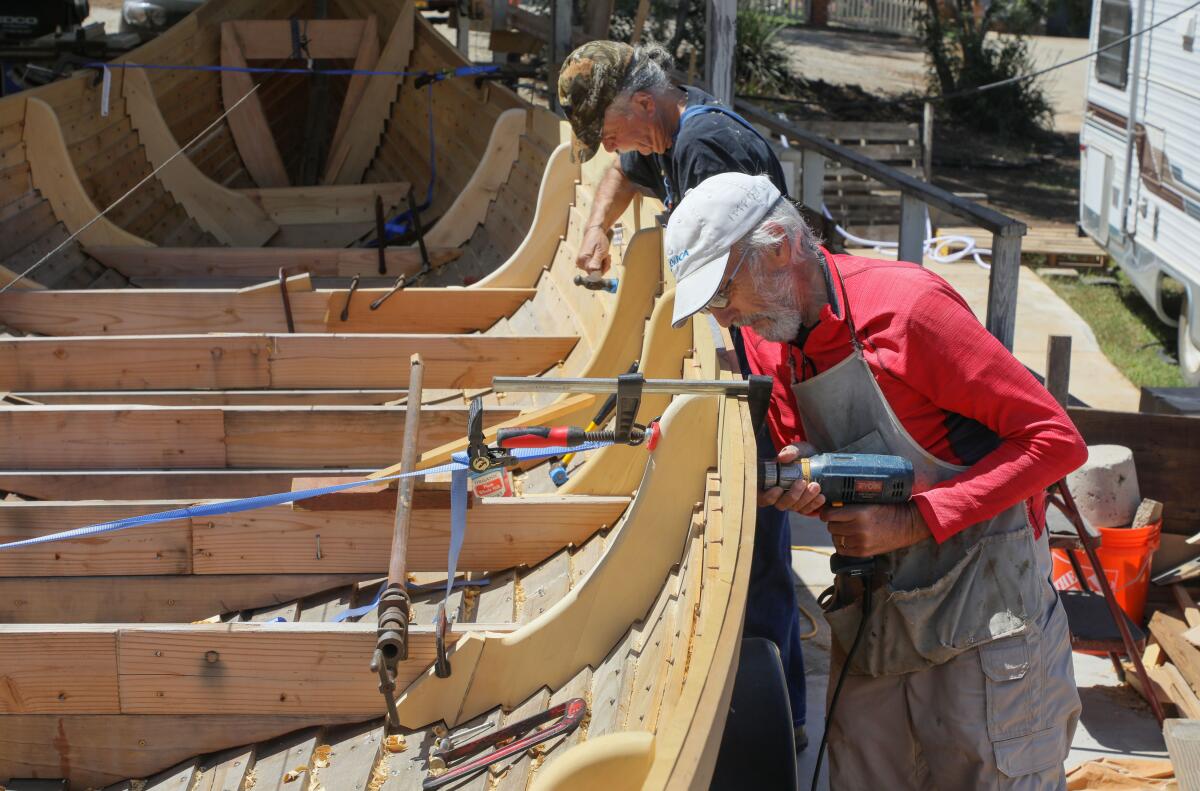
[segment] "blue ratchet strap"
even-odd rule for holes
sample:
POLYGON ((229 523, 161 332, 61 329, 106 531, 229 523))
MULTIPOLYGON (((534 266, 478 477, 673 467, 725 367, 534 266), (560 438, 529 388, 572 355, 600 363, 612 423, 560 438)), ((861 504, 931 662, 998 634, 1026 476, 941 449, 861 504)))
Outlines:
MULTIPOLYGON (((451 533, 448 552, 447 579, 443 601, 439 605, 435 618, 436 632, 443 640, 450 624, 447 608, 453 587, 459 555, 465 538, 469 494, 468 490, 469 472, 467 468, 452 472, 451 491, 451 533)), ((465 464, 466 454, 455 454, 453 458, 457 460, 461 457, 465 464)))

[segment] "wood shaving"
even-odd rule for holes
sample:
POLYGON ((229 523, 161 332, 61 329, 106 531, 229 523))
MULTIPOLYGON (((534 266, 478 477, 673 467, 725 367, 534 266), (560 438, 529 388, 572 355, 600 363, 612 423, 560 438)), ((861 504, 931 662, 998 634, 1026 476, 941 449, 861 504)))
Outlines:
POLYGON ((394 734, 386 737, 384 741, 384 747, 387 752, 392 753, 400 753, 407 750, 407 744, 404 736, 394 734))
POLYGON ((332 745, 325 744, 317 746, 314 751, 313 762, 314 768, 325 768, 329 766, 329 759, 332 753, 332 745))
POLYGON ((308 766, 299 766, 291 770, 290 770, 283 775, 283 783, 290 783, 295 781, 308 770, 308 766))
POLYGON ((251 791, 255 788, 256 782, 256 767, 251 767, 246 774, 243 785, 243 791, 251 791))
POLYGON ((366 791, 379 791, 389 778, 388 756, 385 752, 381 757, 377 764, 373 767, 371 777, 368 783, 366 791))

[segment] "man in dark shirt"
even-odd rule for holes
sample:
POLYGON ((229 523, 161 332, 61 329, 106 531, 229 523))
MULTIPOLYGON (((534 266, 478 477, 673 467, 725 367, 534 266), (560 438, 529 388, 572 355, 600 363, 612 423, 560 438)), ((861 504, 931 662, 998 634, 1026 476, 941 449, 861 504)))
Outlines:
MULTIPOLYGON (((671 211, 686 192, 713 175, 732 172, 767 176, 782 194, 787 192, 782 167, 765 139, 751 125, 699 88, 675 86, 667 75, 671 59, 661 46, 632 47, 612 41, 594 41, 577 48, 563 63, 558 84, 559 100, 575 133, 575 155, 582 161, 590 159, 600 146, 621 155, 598 185, 576 264, 590 275, 597 277, 609 268, 609 230, 639 190, 655 196, 671 211)), ((778 646, 786 677, 798 752, 808 744, 804 729, 806 703, 798 610, 792 581, 790 529, 786 511, 767 505, 758 512, 744 635, 769 639, 778 646)), ((761 455, 775 459, 775 447, 764 429, 758 443, 761 455)), ((732 331, 743 372, 748 369, 739 331, 732 331)))

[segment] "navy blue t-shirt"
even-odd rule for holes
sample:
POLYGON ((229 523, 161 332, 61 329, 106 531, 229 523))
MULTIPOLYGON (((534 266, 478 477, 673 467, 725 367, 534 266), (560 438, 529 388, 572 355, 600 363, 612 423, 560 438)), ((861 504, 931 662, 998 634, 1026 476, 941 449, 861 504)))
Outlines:
MULTIPOLYGON (((757 133, 722 112, 710 111, 691 116, 680 128, 674 145, 663 154, 642 155, 636 152, 627 152, 620 156, 621 169, 630 180, 649 191, 665 204, 677 203, 685 192, 708 178, 722 173, 737 172, 753 175, 767 175, 783 195, 787 193, 782 167, 773 151, 757 133), (668 182, 670 186, 670 203, 667 188, 668 182)), ((695 87, 684 86, 688 105, 719 104, 715 97, 695 87)))

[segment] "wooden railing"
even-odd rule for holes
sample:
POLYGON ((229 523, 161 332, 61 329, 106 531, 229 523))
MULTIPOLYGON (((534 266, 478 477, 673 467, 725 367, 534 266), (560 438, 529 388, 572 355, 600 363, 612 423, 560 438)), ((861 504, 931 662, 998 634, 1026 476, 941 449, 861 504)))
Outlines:
POLYGON ((822 212, 825 162, 830 159, 901 192, 898 259, 921 263, 926 235, 926 207, 935 207, 961 218, 992 233, 991 264, 985 325, 1010 351, 1013 345, 1022 235, 1027 231, 1025 225, 992 209, 953 194, 802 129, 749 102, 738 100, 735 104, 736 110, 749 121, 787 138, 791 147, 803 149, 799 197, 802 204, 818 213, 822 212))
POLYGON ((917 17, 920 6, 913 0, 834 0, 830 3, 829 14, 829 21, 852 28, 874 32, 882 32, 913 37, 920 36, 920 24, 917 17))

